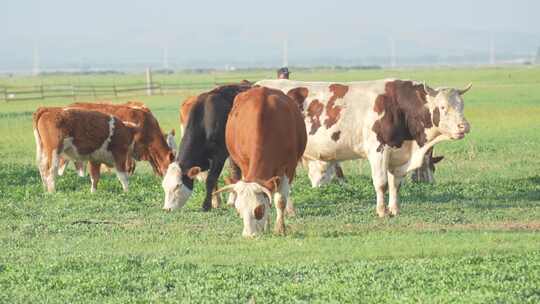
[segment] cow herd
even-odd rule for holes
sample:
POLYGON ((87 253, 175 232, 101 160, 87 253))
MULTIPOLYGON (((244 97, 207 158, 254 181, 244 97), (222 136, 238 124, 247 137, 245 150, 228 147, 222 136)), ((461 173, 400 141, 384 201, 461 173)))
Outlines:
POLYGON ((343 178, 339 162, 363 158, 369 161, 376 198, 376 212, 381 217, 399 215, 399 188, 406 174, 428 165, 428 175, 432 175, 433 163, 442 158, 432 158, 433 146, 441 141, 462 139, 471 129, 463 113, 463 96, 469 89, 440 88, 436 89, 415 81, 391 79, 345 83, 305 82, 278 79, 225 85, 187 99, 180 107, 181 141, 176 151, 174 130, 164 135, 153 113, 143 104, 135 101, 122 104, 98 103, 76 103, 63 107, 41 107, 33 115, 33 127, 36 144, 37 163, 44 187, 49 192, 55 192, 55 179, 71 159, 83 177, 85 167, 89 168, 92 192, 96 191, 101 170, 113 167, 124 190, 128 191, 128 176, 134 173, 135 161, 148 161, 156 174, 163 177, 164 209, 169 211, 184 206, 190 197, 196 178, 206 183, 206 194, 201 208, 206 211, 219 205, 221 192, 230 192, 227 203, 234 206, 244 223, 243 236, 253 236, 269 228, 271 204, 276 208, 275 233, 285 233, 284 214, 295 212, 290 195, 297 165, 304 163, 313 187, 327 183, 334 175, 343 178), (227 162, 230 172, 222 189, 217 188, 219 176, 227 162), (387 190, 389 194, 387 205, 384 198, 387 190))

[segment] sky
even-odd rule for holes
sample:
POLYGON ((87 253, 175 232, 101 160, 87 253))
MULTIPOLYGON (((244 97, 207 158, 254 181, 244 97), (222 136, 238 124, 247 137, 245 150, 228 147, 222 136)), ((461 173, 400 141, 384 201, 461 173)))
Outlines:
POLYGON ((31 68, 34 47, 39 50, 39 60, 42 68, 52 68, 94 66, 106 67, 155 65, 159 67, 164 65, 164 52, 168 53, 168 64, 173 67, 222 67, 226 65, 253 66, 278 66, 282 64, 283 40, 287 40, 289 65, 309 65, 341 62, 352 65, 365 65, 391 57, 393 47, 398 63, 404 63, 414 58, 427 57, 439 59, 488 57, 492 45, 501 60, 505 56, 532 56, 540 45, 540 1, 528 0, 474 0, 433 1, 419 0, 397 1, 321 1, 315 0, 231 1, 107 0, 19 0, 8 2, 0 20, 0 71, 31 68))

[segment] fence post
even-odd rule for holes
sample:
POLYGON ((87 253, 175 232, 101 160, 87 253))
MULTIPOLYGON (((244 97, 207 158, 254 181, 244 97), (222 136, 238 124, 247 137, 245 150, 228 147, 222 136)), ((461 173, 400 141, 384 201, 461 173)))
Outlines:
POLYGON ((72 83, 71 86, 71 95, 73 100, 76 100, 75 89, 75 87, 72 83))
POLYGON ((146 70, 146 79, 147 95, 150 96, 152 95, 152 79, 151 70, 152 69, 148 68, 146 70))
POLYGON ((163 92, 162 83, 159 83, 157 84, 160 92, 160 95, 164 96, 162 95, 164 95, 163 92))
POLYGON ((40 85, 40 89, 41 99, 43 100, 45 98, 44 95, 44 91, 43 84, 40 85))
POLYGON ((117 95, 117 91, 115 83, 113 86, 113 91, 115 98, 119 97, 117 95))
POLYGON ((7 88, 3 88, 3 95, 2 95, 5 103, 6 101, 7 103, 7 88))
POLYGON ((97 100, 97 96, 95 86, 92 86, 93 95, 95 100, 97 100))

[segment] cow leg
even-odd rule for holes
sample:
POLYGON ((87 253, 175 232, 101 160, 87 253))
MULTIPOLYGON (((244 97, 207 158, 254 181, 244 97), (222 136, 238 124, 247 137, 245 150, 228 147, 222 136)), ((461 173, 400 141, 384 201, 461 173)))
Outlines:
MULTIPOLYGON (((206 179, 206 196, 202 206, 202 211, 209 211, 212 206, 211 200, 212 202, 212 194, 214 189, 216 188, 219 176, 223 168, 227 156, 221 157, 218 156, 212 160, 210 168, 208 171, 208 175, 206 179)), ((222 154, 226 155, 226 153, 216 153, 218 154, 222 154)))
POLYGON ((128 173, 132 164, 132 163, 128 161, 130 159, 128 155, 128 151, 126 150, 127 151, 120 152, 115 155, 114 156, 115 163, 116 175, 122 186, 124 192, 128 192, 128 173))
POLYGON ((123 171, 116 170, 116 173, 117 177, 121 184, 124 192, 128 192, 128 174, 125 172, 121 172, 123 171))
POLYGON ((100 177, 100 169, 101 165, 100 163, 96 163, 91 161, 90 163, 89 161, 89 167, 91 183, 91 193, 94 193, 97 189, 97 185, 99 181, 100 177))
POLYGON ((58 168, 59 156, 57 149, 54 149, 43 158, 41 168, 43 180, 48 192, 51 193, 55 192, 55 178, 58 172, 58 168))
POLYGON ((379 217, 385 217, 388 213, 385 203, 384 198, 387 186, 387 155, 384 149, 383 153, 374 150, 369 153, 368 157, 370 162, 372 177, 373 184, 376 192, 376 196, 377 202, 376 211, 379 217))
MULTIPOLYGON (((216 209, 220 207, 221 203, 221 195, 219 194, 212 194, 212 198, 211 202, 212 208, 216 209)), ((218 190, 218 188, 217 181, 213 191, 214 192, 218 190)))
POLYGON ((274 195, 273 200, 274 198, 274 203, 276 210, 276 221, 274 230, 276 234, 285 234, 284 213, 289 197, 290 187, 288 178, 285 176, 283 176, 278 191, 274 195))
POLYGON ((74 164, 75 167, 79 177, 85 177, 86 173, 85 171, 86 163, 83 161, 75 161, 74 164))
POLYGON ((346 180, 344 175, 343 170, 339 162, 336 162, 335 165, 335 169, 336 177, 339 182, 345 182, 346 180))
POLYGON ((401 182, 403 178, 403 176, 398 175, 394 174, 389 171, 388 173, 389 203, 388 207, 391 215, 396 216, 399 214, 399 193, 401 182))
POLYGON ((63 157, 60 157, 59 160, 58 175, 62 177, 65 171, 65 170, 69 163, 69 160, 63 157))
POLYGON ((293 200, 291 196, 289 195, 286 201, 287 202, 285 211, 286 211, 287 216, 292 217, 296 216, 296 211, 295 209, 293 200))
MULTIPOLYGON (((229 173, 230 175, 228 179, 226 179, 226 183, 229 184, 233 184, 240 180, 242 176, 241 175, 241 170, 237 164, 230 158, 228 158, 229 169, 229 173)), ((228 196, 227 202, 227 206, 235 207, 234 206, 234 205, 236 198, 236 193, 234 192, 230 192, 228 196)))

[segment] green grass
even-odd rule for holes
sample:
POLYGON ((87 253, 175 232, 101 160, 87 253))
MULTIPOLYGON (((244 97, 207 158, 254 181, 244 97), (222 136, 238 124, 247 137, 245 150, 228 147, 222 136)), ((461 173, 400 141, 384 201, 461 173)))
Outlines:
MULTIPOLYGON (((540 301, 540 188, 540 73, 540 69, 482 69, 474 70, 443 69, 439 70, 323 71, 293 73, 296 79, 342 81, 394 77, 425 80, 434 85, 462 86, 473 81, 473 88, 466 96, 466 114, 473 131, 462 141, 439 144, 434 154, 446 156, 437 168, 435 185, 420 185, 407 182, 401 189, 402 213, 398 218, 378 219, 374 210, 374 193, 365 160, 345 163, 348 180, 344 185, 333 184, 319 189, 311 189, 304 170, 300 170, 292 194, 299 215, 286 219, 287 236, 278 236, 268 233, 251 241, 241 238, 242 224, 235 211, 224 207, 209 213, 199 212, 204 192, 202 185, 197 184, 194 196, 184 210, 171 213, 161 212, 163 197, 159 178, 152 175, 148 165, 140 164, 130 182, 130 193, 124 194, 114 175, 104 175, 97 193, 90 195, 88 178, 78 178, 72 168, 57 180, 57 194, 44 194, 34 162, 35 150, 31 128, 31 113, 40 104, 66 104, 72 100, 6 103, 0 105, 0 283, 0 303, 67 302, 123 303, 128 302, 209 302, 240 303, 254 300, 259 303, 312 302, 411 303, 536 303, 540 301)), ((164 129, 177 128, 178 106, 182 99, 195 92, 191 91, 176 95, 140 98, 151 107, 164 129)), ((61 77, 9 79, 11 85, 69 81, 61 77)), ((163 81, 206 81, 214 75, 165 75, 163 81)), ((80 77, 79 82, 132 81, 137 76, 80 77)), ((259 71, 245 75, 238 72, 219 76, 223 78, 252 79, 273 75, 273 71, 259 71)))

